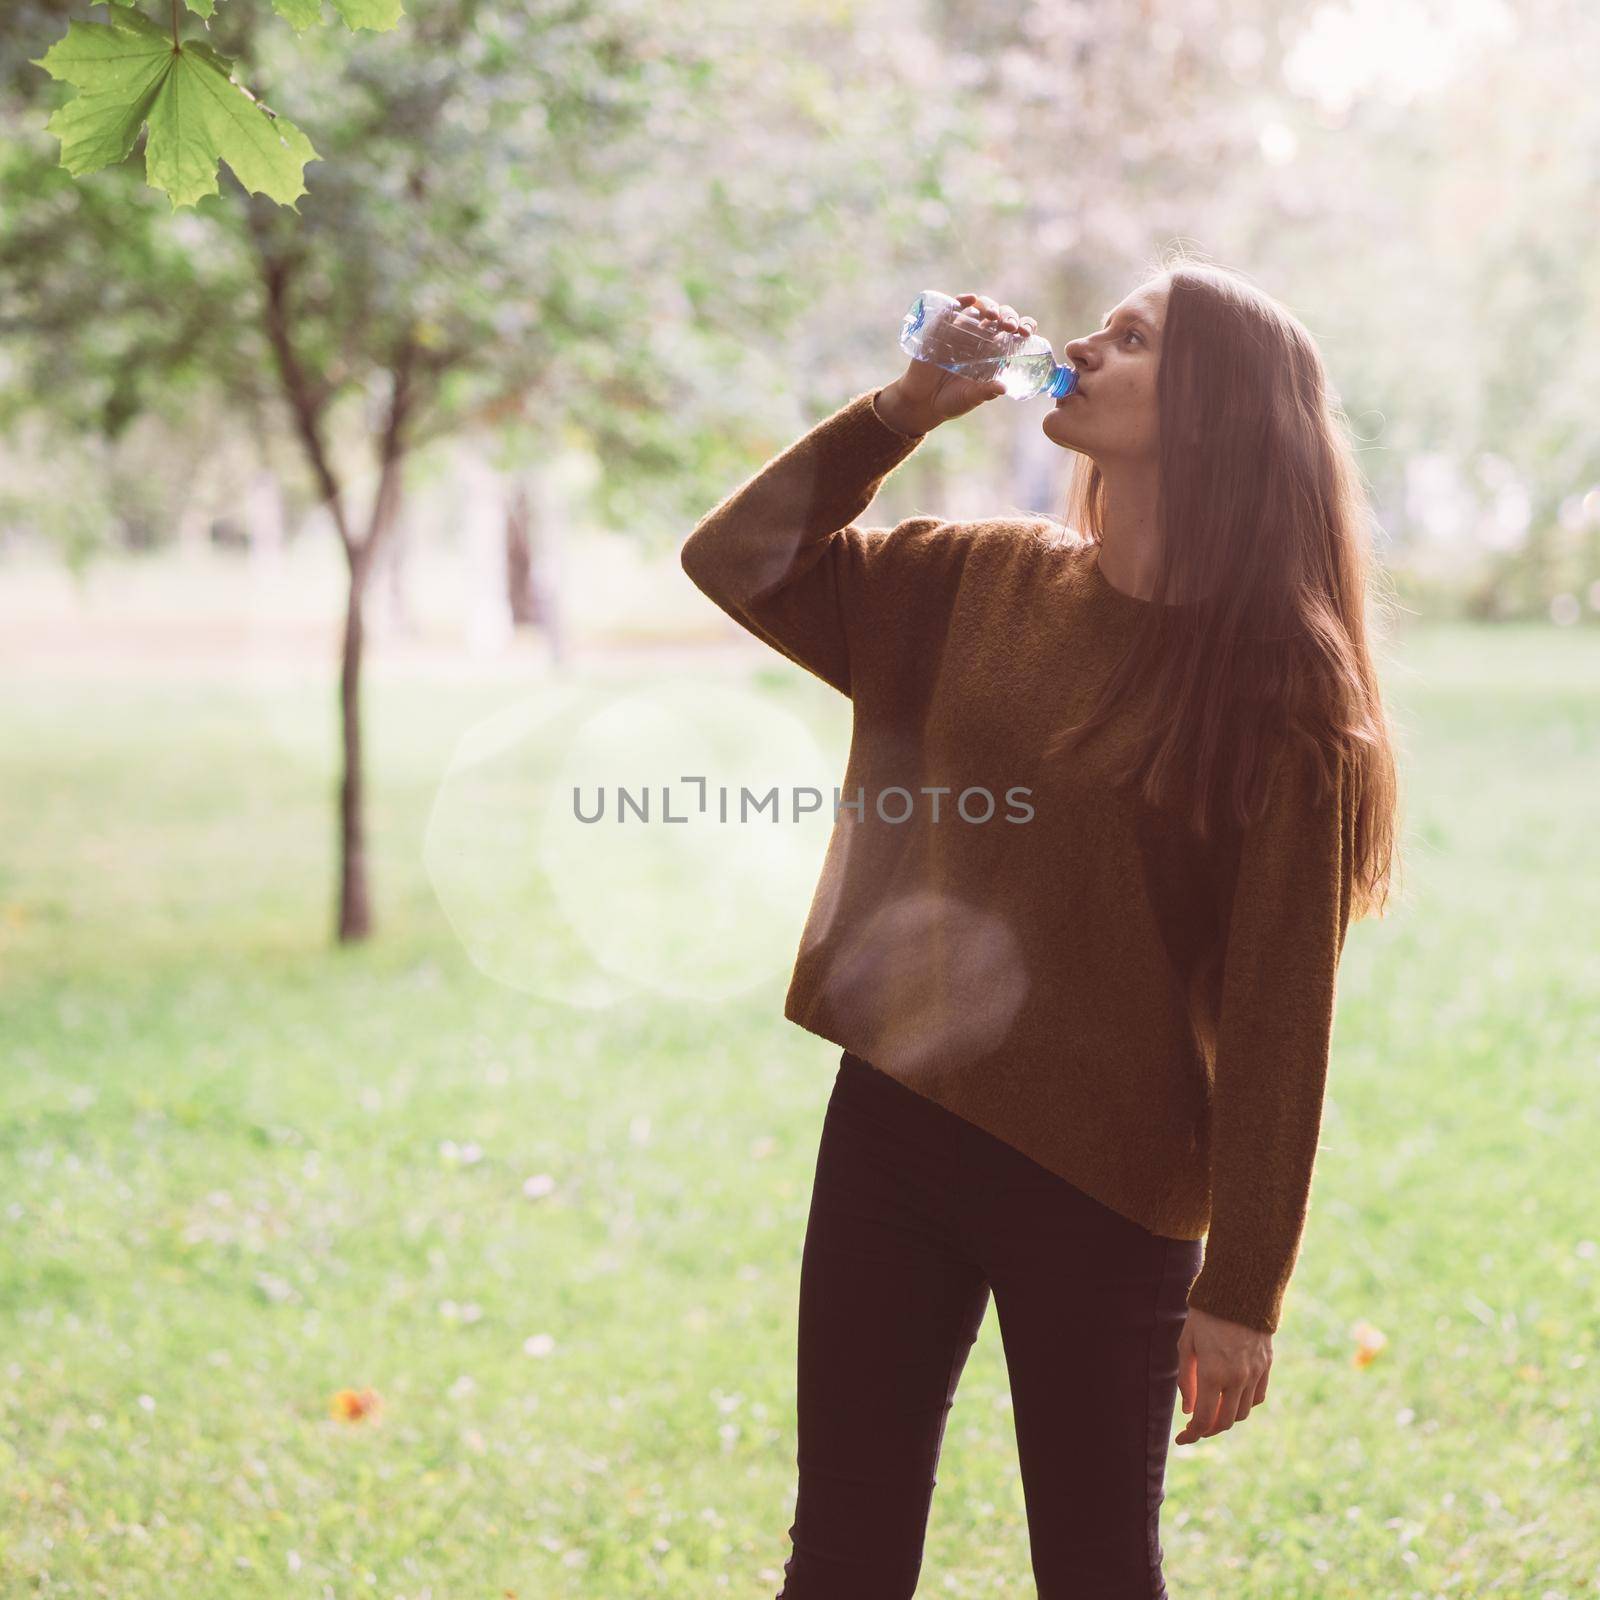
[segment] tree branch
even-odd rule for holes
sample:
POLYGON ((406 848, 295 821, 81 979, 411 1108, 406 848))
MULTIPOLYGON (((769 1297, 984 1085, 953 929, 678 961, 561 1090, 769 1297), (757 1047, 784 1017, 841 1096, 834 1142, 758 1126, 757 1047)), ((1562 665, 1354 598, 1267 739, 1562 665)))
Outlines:
POLYGON ((339 486, 321 431, 324 399, 305 371, 294 345, 288 299, 291 270, 284 259, 267 255, 257 234, 257 259, 265 290, 265 325, 280 380, 296 430, 325 503, 329 509, 348 558, 354 566, 358 553, 345 511, 339 486))

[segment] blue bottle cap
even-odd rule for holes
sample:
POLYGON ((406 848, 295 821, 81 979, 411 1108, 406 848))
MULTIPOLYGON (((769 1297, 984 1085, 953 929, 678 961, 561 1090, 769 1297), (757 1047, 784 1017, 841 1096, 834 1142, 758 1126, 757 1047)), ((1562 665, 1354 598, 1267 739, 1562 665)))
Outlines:
POLYGON ((1075 369, 1067 365, 1057 365, 1043 392, 1059 399, 1074 392, 1078 385, 1078 375, 1075 369))

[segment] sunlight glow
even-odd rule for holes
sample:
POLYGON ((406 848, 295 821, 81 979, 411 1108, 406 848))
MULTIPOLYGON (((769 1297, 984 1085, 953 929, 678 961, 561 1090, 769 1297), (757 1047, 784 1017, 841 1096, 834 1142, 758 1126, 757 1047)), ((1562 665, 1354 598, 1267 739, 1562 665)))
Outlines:
POLYGON ((1448 82, 1470 56, 1487 47, 1503 47, 1516 36, 1520 23, 1504 0, 1453 0, 1442 22, 1438 8, 1418 0, 1341 0, 1319 7, 1306 30, 1285 57, 1283 73, 1289 88, 1314 100, 1330 113, 1345 111, 1356 100, 1372 94, 1399 106, 1448 82))

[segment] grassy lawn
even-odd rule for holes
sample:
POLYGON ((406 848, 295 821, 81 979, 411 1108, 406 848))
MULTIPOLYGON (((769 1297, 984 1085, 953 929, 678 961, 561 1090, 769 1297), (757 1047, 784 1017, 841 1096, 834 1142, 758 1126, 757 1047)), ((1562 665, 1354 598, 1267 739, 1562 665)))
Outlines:
MULTIPOLYGON (((375 681, 371 693, 373 862, 379 936, 362 950, 331 948, 332 802, 322 721, 332 688, 110 676, 14 678, 0 695, 0 1216, 0 1594, 176 1600, 273 1596, 555 1600, 774 1595, 794 1504, 794 1307, 811 1172, 838 1051, 781 1019, 786 966, 743 995, 713 1002, 648 989, 583 1009, 494 980, 470 960, 425 871, 423 837, 458 735, 522 694, 492 680, 375 681), (352 1421, 332 1414, 338 1390, 374 1391, 379 1409, 352 1421)), ((1409 637, 1387 674, 1406 759, 1407 899, 1350 934, 1310 1228, 1290 1295, 1267 1404, 1230 1433, 1172 1453, 1162 1528, 1174 1600, 1600 1595, 1600 1223, 1593 1179, 1600 1055, 1600 632, 1440 629, 1409 637)), ((1033 1593, 1003 1356, 992 1311, 951 1416, 920 1593, 1010 1597, 1033 1593)), ((781 662, 757 686, 844 759, 843 701, 781 662)), ((693 896, 641 896, 640 918, 665 941, 701 914, 693 896)), ((791 956, 809 897, 805 888, 765 912, 791 956)))

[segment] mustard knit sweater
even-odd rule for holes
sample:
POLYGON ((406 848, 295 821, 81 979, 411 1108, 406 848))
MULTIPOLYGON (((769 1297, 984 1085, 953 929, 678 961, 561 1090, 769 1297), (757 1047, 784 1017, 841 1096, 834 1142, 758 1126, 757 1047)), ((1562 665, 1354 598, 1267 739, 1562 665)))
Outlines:
POLYGON ((680 553, 691 580, 744 628, 852 699, 853 733, 835 819, 783 1014, 1014 1147, 1120 1214, 1165 1237, 1208 1240, 1188 1304, 1252 1327, 1274 1332, 1303 1231, 1322 1111, 1340 958, 1348 925, 1355 810, 1343 773, 1319 796, 1314 766, 1286 742, 1275 755, 1263 820, 1203 843, 1178 819, 1113 786, 1103 761, 1128 734, 1128 721, 1110 723, 1074 753, 1045 765, 1039 753, 1052 732, 1085 716, 1148 606, 1101 576, 1094 546, 1037 517, 951 522, 919 514, 886 529, 856 526, 884 478, 926 438, 896 432, 875 411, 876 390, 855 397, 768 463, 699 521, 680 553))

